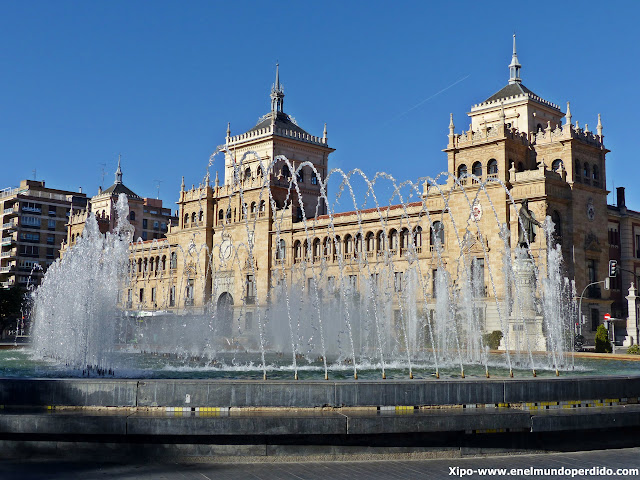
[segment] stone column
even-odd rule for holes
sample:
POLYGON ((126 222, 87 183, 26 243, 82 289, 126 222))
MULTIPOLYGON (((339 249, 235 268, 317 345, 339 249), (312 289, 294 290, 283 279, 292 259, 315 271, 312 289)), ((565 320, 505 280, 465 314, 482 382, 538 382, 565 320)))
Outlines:
POLYGON ((633 281, 629 289, 629 294, 626 298, 628 302, 627 332, 624 344, 625 346, 636 345, 638 344, 638 314, 636 290, 633 281))

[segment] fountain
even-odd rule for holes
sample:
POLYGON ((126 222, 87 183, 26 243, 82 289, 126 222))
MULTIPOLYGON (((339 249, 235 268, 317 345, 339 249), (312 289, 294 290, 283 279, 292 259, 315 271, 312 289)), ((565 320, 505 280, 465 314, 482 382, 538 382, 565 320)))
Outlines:
MULTIPOLYGON (((535 234, 528 217, 518 212, 508 189, 497 178, 455 178, 447 175, 399 184, 388 174, 378 174, 371 181, 359 169, 346 173, 334 169, 322 183, 316 205, 304 206, 298 173, 307 168, 317 174, 311 162, 295 164, 282 155, 267 164, 257 157, 264 175, 257 197, 269 203, 274 213, 274 238, 277 245, 285 236, 294 207, 299 207, 298 234, 289 264, 276 257, 269 285, 244 285, 251 290, 240 305, 223 302, 234 280, 229 273, 242 267, 255 280, 257 268, 256 238, 258 215, 244 211, 239 226, 222 221, 217 243, 197 245, 193 238, 186 251, 161 241, 151 241, 152 257, 169 259, 171 269, 180 257, 183 271, 204 267, 205 284, 211 284, 210 299, 198 313, 192 307, 195 287, 192 273, 179 280, 178 290, 185 294, 170 314, 175 289, 155 287, 156 310, 152 312, 130 311, 131 291, 151 287, 151 275, 140 278, 135 253, 149 245, 138 242, 129 247, 126 197, 122 194, 118 204, 118 227, 106 236, 100 234, 95 219, 90 216, 81 241, 47 272, 42 286, 34 295, 33 353, 37 359, 56 362, 84 375, 117 372, 145 376, 212 376, 246 378, 345 378, 350 374, 355 378, 440 378, 443 371, 450 376, 508 376, 576 369, 574 360, 566 354, 572 349, 571 325, 577 312, 570 282, 562 276, 562 254, 553 242, 553 224, 548 217, 544 224, 532 219, 544 233, 532 251, 535 234), (346 191, 354 205, 352 235, 340 237, 339 213, 318 214, 322 205, 330 205, 326 187, 335 175, 340 179, 337 201, 346 191), (501 222, 487 189, 502 188, 521 225, 518 246, 512 250, 510 228, 501 222), (492 254, 477 211, 482 202, 492 218, 505 255, 492 254), (269 185, 270 175, 279 175, 282 168, 294 173, 285 181, 286 197, 280 204, 269 185), (490 351, 482 332, 487 333, 488 310, 497 329, 503 332, 499 353, 490 351), (391 183, 396 206, 379 206, 375 183, 385 180, 391 183), (451 189, 462 190, 469 214, 454 215, 449 204, 451 189), (352 183, 354 176, 361 178, 367 188, 364 205, 358 205, 352 183), (444 222, 451 223, 449 244, 458 245, 454 258, 445 250, 444 222), (400 211, 399 227, 387 237, 390 209, 400 211), (440 213, 434 215, 425 206, 435 199, 443 205, 440 213), (430 231, 429 255, 422 243, 422 232, 430 231), (405 193, 424 197, 423 203, 404 200, 405 193), (378 232, 378 239, 365 232, 378 232)), ((235 165, 234 178, 240 179, 248 158, 257 154, 250 151, 235 165)), ((168 271, 157 263, 153 275, 160 286, 168 271)), ((243 181, 237 180, 231 187, 242 200, 246 194, 243 181)))

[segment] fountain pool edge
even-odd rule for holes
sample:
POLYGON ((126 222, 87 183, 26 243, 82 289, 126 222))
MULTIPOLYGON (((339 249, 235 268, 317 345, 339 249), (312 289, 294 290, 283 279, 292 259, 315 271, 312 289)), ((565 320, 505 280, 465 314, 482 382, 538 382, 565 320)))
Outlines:
POLYGON ((602 402, 614 404, 637 403, 640 396, 640 376, 593 376, 517 379, 459 379, 355 381, 351 380, 331 381, 236 380, 174 379, 104 379, 100 378, 62 379, 0 378, 0 405, 7 407, 33 406, 38 407, 59 406, 82 407, 176 407, 188 409, 204 407, 231 408, 280 408, 434 406, 493 406, 539 404, 546 402, 576 402, 581 403, 602 402))

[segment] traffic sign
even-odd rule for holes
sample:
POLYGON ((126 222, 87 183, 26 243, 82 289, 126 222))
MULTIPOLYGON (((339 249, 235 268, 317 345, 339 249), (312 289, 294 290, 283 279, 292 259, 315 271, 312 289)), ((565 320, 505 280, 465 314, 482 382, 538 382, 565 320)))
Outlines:
POLYGON ((607 314, 604 314, 604 320, 607 321, 611 319, 611 315, 609 313, 605 313, 607 314))

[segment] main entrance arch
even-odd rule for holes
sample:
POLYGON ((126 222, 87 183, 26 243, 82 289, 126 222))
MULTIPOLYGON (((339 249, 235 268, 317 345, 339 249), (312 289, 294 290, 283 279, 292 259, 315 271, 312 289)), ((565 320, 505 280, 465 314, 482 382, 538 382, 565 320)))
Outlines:
POLYGON ((218 331, 221 336, 230 337, 232 334, 233 308, 233 298, 231 294, 227 292, 223 292, 219 297, 217 301, 217 305, 218 331))

